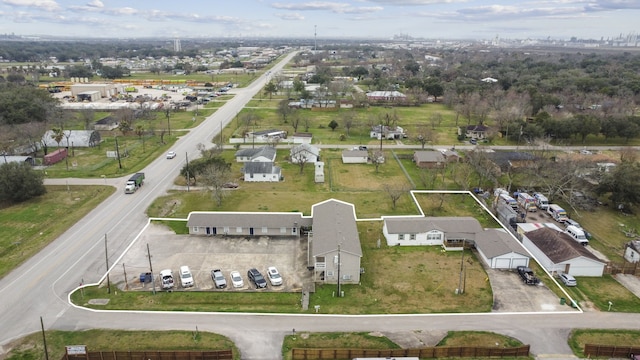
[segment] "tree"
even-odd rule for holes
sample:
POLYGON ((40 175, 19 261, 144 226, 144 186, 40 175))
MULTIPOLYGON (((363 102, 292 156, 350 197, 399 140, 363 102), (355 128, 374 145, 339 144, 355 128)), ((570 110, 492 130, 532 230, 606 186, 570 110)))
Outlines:
POLYGON ((331 120, 331 121, 328 125, 328 127, 332 129, 332 131, 336 131, 335 130, 338 126, 338 124, 336 120, 331 120))
POLYGON ((621 158, 622 162, 602 178, 596 189, 598 195, 609 193, 609 199, 617 205, 632 207, 640 204, 640 177, 637 176, 640 170, 640 164, 635 160, 635 156, 621 158))
POLYGON ((44 177, 44 173, 34 171, 30 165, 26 163, 4 163, 0 165, 0 202, 11 202, 16 203, 25 201, 45 194, 46 190, 43 183, 44 177))
POLYGON ((298 146, 295 151, 292 148, 291 161, 299 166, 300 174, 303 174, 304 168, 306 164, 309 160, 307 156, 307 150, 302 146, 298 146))
POLYGON ((122 78, 125 73, 124 69, 119 65, 115 67, 107 66, 103 66, 101 70, 102 77, 108 79, 113 79, 122 78))
POLYGON ((408 190, 405 186, 401 186, 385 184, 383 188, 384 190, 389 196, 392 202, 392 207, 395 211, 397 205, 397 201, 402 197, 402 195, 408 192, 408 190))
POLYGON ((355 125, 355 118, 356 114, 351 111, 347 111, 349 112, 342 112, 341 117, 343 126, 346 131, 346 135, 350 137, 350 129, 354 127, 355 125))
POLYGON ((51 120, 49 116, 58 115, 57 111, 53 111, 58 108, 59 100, 52 97, 50 93, 45 89, 38 88, 28 85, 22 85, 11 83, 0 83, 0 124, 6 124, 10 125, 34 122, 44 122, 51 120))
POLYGON ((138 136, 142 143, 143 149, 143 154, 145 151, 145 146, 144 139, 145 129, 143 124, 137 124, 135 127, 135 132, 137 136, 138 136))
POLYGON ((276 85, 271 81, 265 85, 264 89, 263 89, 265 94, 268 95, 270 100, 272 99, 272 95, 277 93, 278 91, 278 89, 276 85))
POLYGON ((287 118, 294 110, 289 105, 289 100, 285 99, 285 100, 280 101, 278 105, 278 113, 282 116, 283 122, 283 123, 287 124, 287 118))

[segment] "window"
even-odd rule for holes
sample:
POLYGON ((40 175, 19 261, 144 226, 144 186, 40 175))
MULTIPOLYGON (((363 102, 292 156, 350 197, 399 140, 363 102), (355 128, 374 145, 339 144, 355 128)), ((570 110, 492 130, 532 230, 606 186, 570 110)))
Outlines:
POLYGON ((333 277, 334 275, 333 276, 333 271, 327 271, 327 277, 333 277))
POLYGON ((442 234, 441 232, 433 231, 428 233, 427 234, 427 240, 430 241, 441 241, 442 239, 442 234))
POLYGON ((268 228, 266 227, 262 227, 262 233, 268 233, 268 228))
POLYGON ((342 276, 342 279, 345 280, 351 280, 351 275, 347 274, 346 274, 342 276))
POLYGON ((254 174, 252 172, 250 175, 250 178, 254 178, 254 174))
POLYGON ((292 234, 296 234, 297 230, 295 227, 293 228, 292 229, 292 234))
POLYGON ((242 227, 237 227, 236 230, 237 233, 242 233, 242 227))
POLYGON ((316 262, 319 262, 324 263, 325 261, 325 257, 323 256, 320 256, 316 257, 316 262))
POLYGON ((404 234, 399 234, 398 237, 399 240, 404 240, 404 234))
POLYGON ((225 226, 224 229, 224 233, 227 234, 229 233, 229 227, 225 226))
POLYGON ((286 227, 281 227, 280 229, 280 233, 282 234, 286 234, 286 227))
POLYGON ((200 230, 199 229, 196 225, 194 228, 193 226, 193 232, 196 233, 200 230))
POLYGON ((416 240, 416 235, 414 234, 410 234, 410 236, 409 240, 416 240))

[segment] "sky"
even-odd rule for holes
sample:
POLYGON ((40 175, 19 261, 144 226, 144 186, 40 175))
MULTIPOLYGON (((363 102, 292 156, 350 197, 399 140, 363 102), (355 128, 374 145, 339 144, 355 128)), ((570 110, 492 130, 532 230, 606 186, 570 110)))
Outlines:
POLYGON ((567 40, 574 36, 581 39, 605 39, 640 32, 640 0, 359 0, 338 1, 254 0, 60 0, 0 0, 0 33, 30 36, 47 35, 72 37, 119 38, 182 38, 267 37, 323 39, 347 38, 386 39, 402 34, 416 38, 439 39, 493 39, 497 36, 501 39, 549 39, 567 40))

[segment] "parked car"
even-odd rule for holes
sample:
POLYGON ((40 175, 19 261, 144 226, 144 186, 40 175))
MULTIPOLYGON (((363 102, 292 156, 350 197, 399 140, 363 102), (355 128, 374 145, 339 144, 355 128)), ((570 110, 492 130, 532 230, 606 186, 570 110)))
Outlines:
POLYGON ((253 268, 252 268, 250 269, 249 269, 247 274, 249 279, 256 287, 257 288, 266 288, 267 286, 267 282, 265 278, 263 276, 257 269, 253 268))
POLYGON ((214 283, 215 287, 219 289, 226 288, 227 284, 226 285, 226 280, 221 270, 219 269, 215 269, 211 271, 211 276, 214 283))
POLYGON ((171 290, 174 286, 174 280, 171 269, 165 269, 160 272, 161 282, 162 289, 167 290, 171 290))
POLYGON ((577 282, 575 278, 571 275, 565 273, 561 273, 559 276, 560 280, 564 283, 565 286, 576 286, 577 284, 577 282))
POLYGON ((187 288, 185 287, 190 287, 194 285, 194 281, 190 270, 188 266, 185 265, 180 267, 180 276, 182 287, 187 288))
POLYGON ((166 158, 168 159, 172 159, 176 157, 177 155, 175 151, 170 151, 166 154, 166 158))
POLYGON ((270 266, 272 267, 268 267, 267 272, 268 277, 270 282, 272 286, 278 286, 282 285, 283 281, 283 280, 276 267, 270 266))
POLYGON ((234 288, 239 288, 244 286, 244 283, 240 273, 237 271, 231 271, 230 274, 231 281, 234 288))
POLYGON ((529 268, 525 266, 517 266, 517 271, 524 283, 528 285, 538 285, 540 281, 535 275, 533 271, 529 268))

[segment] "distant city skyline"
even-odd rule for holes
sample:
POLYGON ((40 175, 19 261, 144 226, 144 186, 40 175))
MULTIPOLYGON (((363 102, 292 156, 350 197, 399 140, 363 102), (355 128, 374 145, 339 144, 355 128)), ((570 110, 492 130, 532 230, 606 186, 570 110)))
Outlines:
POLYGON ((27 36, 43 36, 109 38, 137 38, 146 37, 185 38, 256 37, 309 38, 337 38, 388 39, 398 34, 405 34, 414 38, 491 40, 498 36, 502 39, 550 38, 566 41, 572 37, 597 40, 637 33, 640 5, 640 0, 537 0, 525 1, 503 0, 360 0, 338 1, 272 1, 266 0, 205 2, 194 0, 175 1, 75 0, 0 0, 0 34, 13 34, 27 36))

